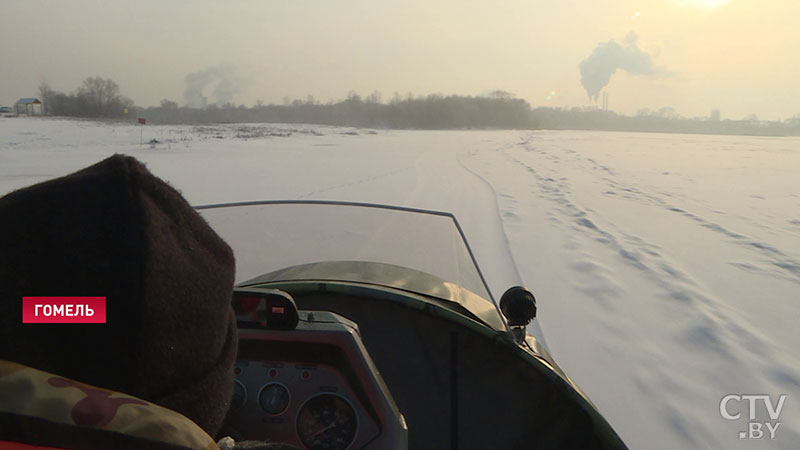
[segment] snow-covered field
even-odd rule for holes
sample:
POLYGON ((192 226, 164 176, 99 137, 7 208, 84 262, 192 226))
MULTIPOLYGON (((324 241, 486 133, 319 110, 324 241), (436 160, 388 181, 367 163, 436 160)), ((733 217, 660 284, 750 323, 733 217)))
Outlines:
MULTIPOLYGON (((539 322, 553 356, 590 397, 631 448, 794 449, 800 447, 800 199, 800 139, 591 132, 471 131, 385 131, 298 125, 146 126, 143 140, 157 138, 162 144, 139 146, 141 128, 131 125, 50 119, 0 118, 0 194, 74 171, 114 153, 127 153, 144 161, 153 172, 179 188, 192 204, 269 199, 330 199, 386 203, 451 211, 459 218, 495 293, 520 280, 533 289, 539 303, 539 322), (780 395, 787 395, 774 440, 740 440, 739 432, 748 429, 748 402, 730 401, 726 407, 731 414, 742 413, 740 420, 726 420, 720 413, 720 400, 728 394, 769 396, 776 407, 780 395), (509 248, 517 268, 504 256, 509 248)), ((763 403, 756 407, 757 421, 769 420, 763 403)))

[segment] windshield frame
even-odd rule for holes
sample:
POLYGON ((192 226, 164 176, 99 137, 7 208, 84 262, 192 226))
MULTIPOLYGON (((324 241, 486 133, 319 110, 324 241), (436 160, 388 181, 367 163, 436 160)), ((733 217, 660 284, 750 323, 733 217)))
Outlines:
POLYGON ((450 220, 455 227, 481 283, 489 301, 494 305, 501 317, 503 317, 495 299, 472 249, 460 224, 454 214, 449 212, 402 206, 373 203, 330 200, 259 200, 251 201, 209 204, 194 206, 197 211, 225 208, 272 205, 314 205, 335 206, 368 208, 420 214, 442 217, 450 220))

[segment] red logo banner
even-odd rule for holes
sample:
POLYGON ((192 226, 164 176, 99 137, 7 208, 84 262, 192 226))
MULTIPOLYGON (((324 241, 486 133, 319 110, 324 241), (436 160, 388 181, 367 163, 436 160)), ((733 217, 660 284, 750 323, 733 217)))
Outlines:
POLYGON ((22 318, 23 323, 65 323, 106 323, 106 297, 23 297, 22 318))

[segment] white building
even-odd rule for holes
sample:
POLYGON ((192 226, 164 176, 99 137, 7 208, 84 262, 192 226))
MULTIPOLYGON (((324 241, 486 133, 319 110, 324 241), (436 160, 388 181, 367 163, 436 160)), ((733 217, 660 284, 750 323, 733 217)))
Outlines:
POLYGON ((43 115, 43 107, 42 103, 39 99, 35 98, 21 98, 15 105, 15 110, 18 114, 35 115, 43 115))

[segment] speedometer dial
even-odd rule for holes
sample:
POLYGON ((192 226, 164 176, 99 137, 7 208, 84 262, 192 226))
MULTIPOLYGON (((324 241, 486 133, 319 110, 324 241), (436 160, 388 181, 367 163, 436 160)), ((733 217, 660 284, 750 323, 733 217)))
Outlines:
POLYGON ((297 418, 297 429, 300 440, 309 450, 344 450, 349 447, 356 437, 358 422, 355 410, 344 398, 334 394, 320 394, 306 401, 299 411, 297 418))

